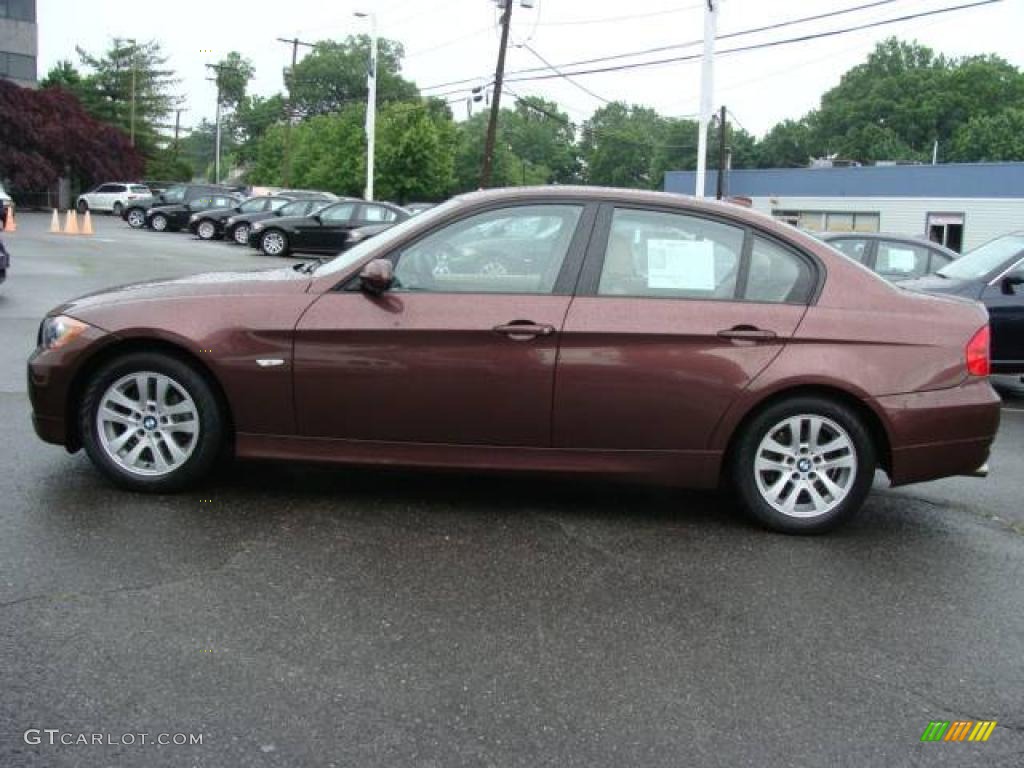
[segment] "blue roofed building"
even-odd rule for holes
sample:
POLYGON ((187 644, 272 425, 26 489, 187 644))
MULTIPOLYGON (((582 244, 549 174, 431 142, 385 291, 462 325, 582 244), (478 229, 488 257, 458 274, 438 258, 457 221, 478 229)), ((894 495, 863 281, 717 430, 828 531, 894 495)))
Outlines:
MULTIPOLYGON (((882 232, 925 237, 959 251, 969 250, 996 236, 1024 229, 1024 162, 922 165, 875 165, 871 166, 734 170, 727 171, 725 188, 727 196, 750 199, 752 208, 812 232, 851 231, 882 232)), ((696 177, 693 171, 667 172, 665 191, 693 195, 696 177)), ((707 189, 714 190, 716 170, 708 172, 707 189)))

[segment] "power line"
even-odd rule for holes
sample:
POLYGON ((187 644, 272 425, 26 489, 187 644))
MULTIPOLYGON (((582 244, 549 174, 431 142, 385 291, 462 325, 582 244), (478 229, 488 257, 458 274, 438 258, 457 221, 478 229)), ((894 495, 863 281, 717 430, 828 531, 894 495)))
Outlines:
POLYGON ((549 62, 536 50, 526 43, 522 43, 519 47, 525 48, 527 50, 547 66, 550 70, 563 77, 566 81, 592 97, 606 104, 610 104, 611 101, 596 93, 592 90, 571 78, 549 62))
MULTIPOLYGON (((836 30, 816 33, 718 51, 716 56, 757 50, 841 35, 872 28, 898 23, 905 21, 998 3, 1003 0, 979 0, 975 2, 917 13, 836 30)), ((574 71, 567 74, 575 77, 586 75, 650 67, 694 60, 701 58, 701 54, 673 57, 654 60, 574 71)), ((552 79, 565 75, 543 74, 510 79, 510 83, 552 79)))
POLYGON ((590 19, 570 20, 558 20, 540 23, 540 26, 579 26, 612 23, 664 16, 687 12, 704 7, 704 3, 698 3, 687 6, 640 14, 634 14, 590 19))
MULTIPOLYGON (((727 39, 759 33, 852 13, 902 1, 900 0, 875 0, 871 2, 833 11, 724 34, 717 36, 717 40, 727 39)), ((614 61, 649 54, 692 47, 703 44, 703 37, 686 42, 653 47, 636 51, 569 62, 557 65, 562 68, 614 61)), ((508 72, 510 76, 539 72, 550 67, 533 67, 508 72)), ((425 86, 420 90, 429 90, 435 87, 445 87, 474 81, 472 78, 439 84, 435 86, 425 86)))

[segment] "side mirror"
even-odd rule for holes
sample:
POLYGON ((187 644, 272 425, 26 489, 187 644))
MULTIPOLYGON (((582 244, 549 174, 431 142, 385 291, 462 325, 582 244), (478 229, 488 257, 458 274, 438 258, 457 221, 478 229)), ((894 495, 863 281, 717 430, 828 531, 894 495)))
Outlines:
POLYGON ((386 259, 374 259, 365 265, 359 275, 361 289, 374 296, 380 295, 389 290, 393 283, 394 277, 394 270, 392 262, 386 259))
POLYGON ((1008 295, 1012 295, 1016 294, 1016 287, 1020 285, 1024 284, 1024 276, 1018 275, 1006 275, 1001 282, 1001 289, 1003 294, 1008 295))

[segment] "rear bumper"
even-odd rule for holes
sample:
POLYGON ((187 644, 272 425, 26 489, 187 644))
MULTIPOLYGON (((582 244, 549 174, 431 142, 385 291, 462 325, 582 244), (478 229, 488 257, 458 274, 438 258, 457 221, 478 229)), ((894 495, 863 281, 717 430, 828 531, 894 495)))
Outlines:
POLYGON ((892 449, 890 479, 894 486, 931 480, 949 476, 974 474, 988 459, 991 446, 999 426, 1001 401, 987 379, 971 379, 961 386, 948 389, 877 398, 877 403, 887 417, 890 442, 892 449))

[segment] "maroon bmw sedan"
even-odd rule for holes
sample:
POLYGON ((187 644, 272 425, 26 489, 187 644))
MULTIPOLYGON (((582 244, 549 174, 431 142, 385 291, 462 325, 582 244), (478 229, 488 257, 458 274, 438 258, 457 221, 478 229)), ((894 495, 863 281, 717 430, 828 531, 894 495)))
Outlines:
POLYGON ((976 302, 919 294, 897 288, 814 239, 743 208, 665 194, 591 188, 553 187, 482 192, 459 197, 366 240, 333 260, 259 272, 215 274, 122 287, 68 302, 45 317, 28 367, 35 428, 42 439, 74 451, 83 447, 102 474, 132 490, 167 492, 187 487, 206 475, 226 450, 241 458, 614 475, 697 488, 730 487, 753 517, 777 531, 820 532, 845 521, 861 507, 879 467, 898 485, 960 474, 982 475, 999 420, 998 398, 990 386, 988 317, 976 302))

